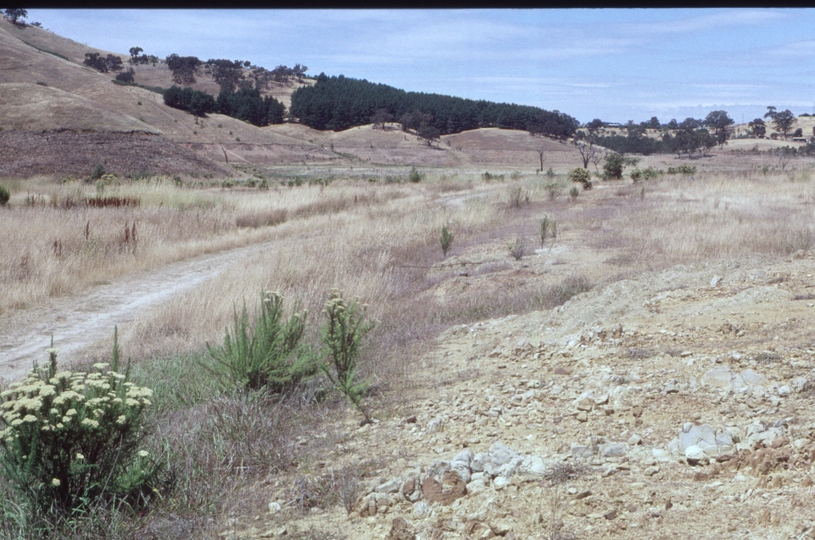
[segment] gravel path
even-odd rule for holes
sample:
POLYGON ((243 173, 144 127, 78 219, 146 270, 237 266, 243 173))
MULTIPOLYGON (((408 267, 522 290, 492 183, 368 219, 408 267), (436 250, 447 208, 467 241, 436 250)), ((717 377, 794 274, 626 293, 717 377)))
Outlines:
POLYGON ((15 313, 0 322, 0 378, 13 379, 24 375, 35 359, 41 363, 47 360, 45 351, 53 334, 55 347, 59 349, 60 361, 66 363, 77 359, 80 351, 101 339, 109 338, 114 326, 133 321, 136 315, 169 300, 174 295, 199 285, 244 258, 265 248, 269 244, 257 244, 208 255, 169 265, 153 271, 125 277, 87 291, 83 294, 54 300, 42 307, 15 313))

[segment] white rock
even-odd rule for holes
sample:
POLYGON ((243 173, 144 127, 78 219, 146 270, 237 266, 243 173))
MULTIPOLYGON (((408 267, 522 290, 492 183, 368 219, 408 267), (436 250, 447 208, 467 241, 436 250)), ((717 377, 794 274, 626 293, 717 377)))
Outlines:
POLYGON ((670 462, 671 460, 670 452, 666 450, 659 448, 653 448, 651 451, 653 458, 658 462, 670 462))
POLYGON ((703 461, 707 462, 708 458, 707 454, 698 446, 693 445, 685 448, 685 456, 689 464, 694 465, 703 461))
POLYGON ((493 486, 495 490, 501 490, 510 484, 510 480, 503 476, 497 476, 493 481, 493 486))
POLYGON ((375 490, 380 493, 398 493, 400 485, 400 479, 394 478, 376 487, 375 490))
POLYGON ((274 513, 280 512, 282 508, 281 504, 277 502, 273 501, 268 504, 268 506, 269 512, 274 513))
POLYGON ((600 456, 604 458, 621 457, 625 455, 628 448, 628 445, 625 443, 608 443, 606 444, 600 445, 600 456))
POLYGON ((413 505, 413 515, 419 518, 432 515, 433 511, 429 504, 423 500, 413 505))
POLYGON ((546 465, 542 457, 538 456, 527 456, 518 467, 517 474, 522 477, 527 477, 538 478, 543 476, 546 470, 546 465))
POLYGON ((783 385, 783 386, 778 387, 777 392, 780 397, 785 397, 789 396, 791 392, 791 388, 787 385, 783 385))

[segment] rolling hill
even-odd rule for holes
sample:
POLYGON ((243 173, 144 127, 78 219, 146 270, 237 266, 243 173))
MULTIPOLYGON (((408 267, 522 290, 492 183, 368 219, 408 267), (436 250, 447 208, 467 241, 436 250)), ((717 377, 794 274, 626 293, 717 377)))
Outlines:
MULTIPOLYGON (((162 95, 143 87, 167 88, 173 84, 171 71, 163 64, 134 66, 136 86, 113 84, 114 73, 100 73, 82 64, 85 53, 116 54, 86 46, 34 26, 19 27, 3 19, 0 23, 0 99, 5 105, 0 112, 0 175, 20 177, 35 175, 87 175, 99 163, 119 175, 141 172, 223 176, 236 174, 233 164, 268 166, 307 164, 334 167, 374 166, 477 167, 536 167, 538 157, 535 149, 543 144, 552 156, 548 163, 574 163, 574 150, 569 145, 530 136, 527 132, 488 128, 446 136, 434 147, 396 129, 374 130, 368 125, 340 132, 322 132, 294 123, 260 128, 217 113, 196 121, 190 114, 164 105, 162 95)), ((302 83, 279 84, 266 93, 289 106, 291 93, 300 86, 314 83, 307 79, 302 83)), ((201 76, 192 88, 217 95, 218 87, 208 76, 201 76)))

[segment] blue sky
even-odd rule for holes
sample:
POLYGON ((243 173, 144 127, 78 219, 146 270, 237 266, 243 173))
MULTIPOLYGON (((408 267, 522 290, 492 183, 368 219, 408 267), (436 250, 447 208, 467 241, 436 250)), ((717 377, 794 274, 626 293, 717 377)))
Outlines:
POLYGON ((583 123, 595 118, 613 122, 642 121, 656 116, 663 122, 703 117, 712 110, 725 109, 737 123, 763 116, 768 104, 798 114, 815 112, 815 35, 815 9, 569 9, 543 10, 76 10, 29 9, 28 22, 38 21, 55 33, 93 47, 126 54, 130 47, 139 46, 148 54, 164 57, 172 53, 209 58, 242 59, 270 69, 280 64, 308 66, 310 73, 362 78, 408 90, 538 106, 571 114, 583 123))

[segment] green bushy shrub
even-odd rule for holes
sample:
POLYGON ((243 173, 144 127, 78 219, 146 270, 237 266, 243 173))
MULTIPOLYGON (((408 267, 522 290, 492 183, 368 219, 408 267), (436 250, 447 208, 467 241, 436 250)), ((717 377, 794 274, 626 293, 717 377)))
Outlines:
POLYGON ((683 164, 678 167, 669 167, 667 170, 667 174, 674 175, 678 174, 685 175, 694 175, 697 171, 696 167, 688 164, 683 164))
POLYGON ((24 380, 12 383, 0 396, 2 411, 0 418, 0 465, 3 473, 17 491, 32 504, 33 509, 47 515, 72 514, 103 502, 118 500, 136 506, 145 505, 160 484, 161 468, 147 452, 138 448, 144 437, 143 413, 151 404, 152 389, 137 386, 129 381, 129 365, 124 374, 118 371, 119 357, 117 340, 115 334, 112 362, 95 364, 93 373, 57 371, 57 349, 49 348, 50 361, 47 368, 40 369, 36 365, 24 380))
POLYGON ((223 346, 215 347, 207 345, 210 356, 215 363, 211 370, 228 385, 234 387, 257 389, 265 388, 274 392, 286 392, 317 371, 316 359, 312 351, 301 343, 306 324, 307 311, 299 312, 299 303, 295 304, 294 309, 288 320, 284 320, 284 299, 279 293, 265 291, 261 296, 261 305, 252 324, 244 304, 240 317, 235 311, 232 330, 226 329, 223 346))
POLYGON ((10 194, 9 192, 4 186, 0 185, 0 206, 3 206, 7 204, 10 198, 10 194))
POLYGON ((580 183, 583 185, 584 190, 589 190, 592 188, 591 175, 590 171, 586 169, 578 167, 570 170, 567 177, 571 182, 580 183))

